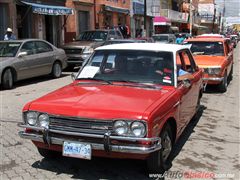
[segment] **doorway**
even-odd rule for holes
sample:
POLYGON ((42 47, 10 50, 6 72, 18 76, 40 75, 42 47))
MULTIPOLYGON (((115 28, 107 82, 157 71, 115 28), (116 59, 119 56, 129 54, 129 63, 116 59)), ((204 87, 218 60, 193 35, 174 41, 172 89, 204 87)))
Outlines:
POLYGON ((59 47, 60 43, 60 36, 61 38, 60 34, 61 28, 59 26, 59 17, 57 16, 45 15, 45 19, 46 35, 46 40, 56 46, 59 47))
POLYGON ((89 30, 89 23, 90 25, 89 18, 90 18, 89 11, 78 11, 78 22, 79 34, 84 31, 89 30))

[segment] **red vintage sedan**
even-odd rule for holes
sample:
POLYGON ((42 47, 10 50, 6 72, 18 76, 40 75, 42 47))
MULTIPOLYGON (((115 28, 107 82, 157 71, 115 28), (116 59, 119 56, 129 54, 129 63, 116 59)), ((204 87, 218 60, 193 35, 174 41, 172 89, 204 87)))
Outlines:
POLYGON ((41 155, 48 158, 56 154, 55 151, 61 151, 62 155, 71 157, 89 159, 93 156, 98 156, 116 158, 120 158, 143 159, 147 161, 149 171, 154 172, 164 172, 166 163, 169 161, 169 156, 174 144, 197 111, 199 106, 202 95, 202 77, 203 73, 196 65, 189 49, 183 46, 178 45, 146 43, 130 43, 128 44, 118 44, 99 47, 83 66, 79 72, 74 78, 74 82, 27 104, 23 109, 23 123, 18 125, 26 130, 19 132, 20 137, 32 140, 41 155))

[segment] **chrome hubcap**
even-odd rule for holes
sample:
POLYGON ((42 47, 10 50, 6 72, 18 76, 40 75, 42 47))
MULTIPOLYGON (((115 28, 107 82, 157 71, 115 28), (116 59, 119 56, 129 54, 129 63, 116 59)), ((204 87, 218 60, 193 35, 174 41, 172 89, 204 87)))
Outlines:
POLYGON ((61 68, 59 64, 56 64, 54 67, 55 76, 58 77, 61 75, 61 68))
POLYGON ((165 134, 165 135, 162 141, 162 153, 163 161, 165 162, 167 159, 172 149, 172 143, 170 138, 168 134, 165 134))
POLYGON ((5 82, 8 82, 9 86, 12 86, 13 82, 12 74, 10 70, 8 69, 5 73, 4 78, 5 82))

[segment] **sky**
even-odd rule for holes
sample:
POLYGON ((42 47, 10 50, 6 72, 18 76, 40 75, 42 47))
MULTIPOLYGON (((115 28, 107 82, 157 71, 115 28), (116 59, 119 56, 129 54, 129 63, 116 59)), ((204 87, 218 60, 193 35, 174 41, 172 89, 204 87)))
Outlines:
POLYGON ((219 0, 215 0, 216 5, 217 9, 219 9, 221 11, 223 9, 224 5, 225 4, 225 17, 239 17, 240 20, 240 0, 219 0), (224 1, 226 2, 224 3, 224 1))

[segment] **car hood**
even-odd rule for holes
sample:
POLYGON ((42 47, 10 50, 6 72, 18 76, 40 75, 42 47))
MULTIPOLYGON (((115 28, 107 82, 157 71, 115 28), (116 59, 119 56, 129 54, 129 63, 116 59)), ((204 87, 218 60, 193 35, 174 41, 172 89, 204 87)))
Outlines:
POLYGON ((198 66, 201 67, 217 66, 222 66, 223 62, 224 64, 225 58, 224 56, 215 56, 201 55, 197 55, 195 56, 194 57, 195 61, 198 66))
POLYGON ((91 47, 95 49, 96 47, 100 46, 105 42, 90 41, 77 41, 69 43, 68 43, 62 46, 61 48, 65 49, 66 48, 79 48, 77 47, 82 48, 87 47, 91 47))
POLYGON ((51 114, 66 116, 79 117, 102 119, 126 118, 129 119, 140 119, 144 116, 145 117, 162 101, 168 97, 174 87, 161 89, 154 89, 134 87, 119 85, 105 85, 97 83, 93 85, 87 85, 73 83, 53 92, 38 99, 34 101, 28 106, 28 110, 44 112, 51 114), (145 111, 148 109, 148 112, 145 111))

